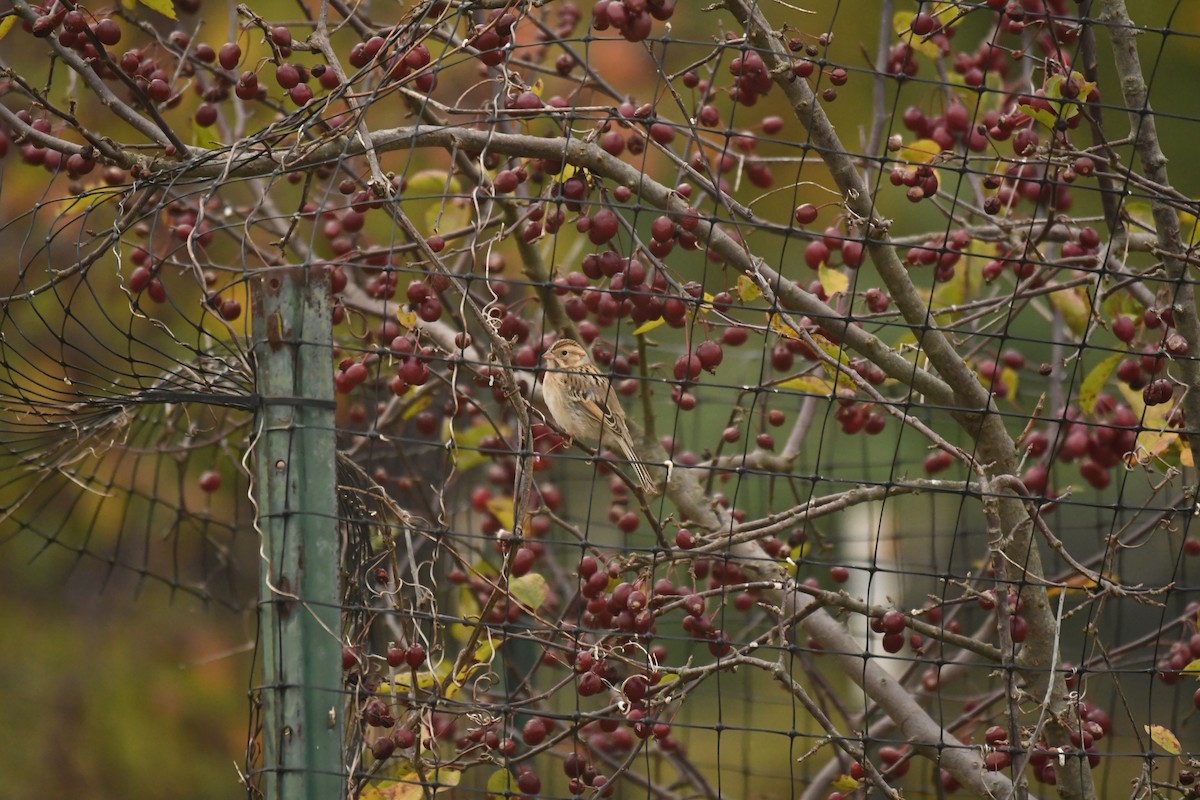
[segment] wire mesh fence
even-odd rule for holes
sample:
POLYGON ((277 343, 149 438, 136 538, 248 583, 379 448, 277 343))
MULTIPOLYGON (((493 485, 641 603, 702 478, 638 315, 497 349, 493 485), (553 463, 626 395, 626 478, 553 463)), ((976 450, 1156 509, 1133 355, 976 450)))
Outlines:
POLYGON ((251 797, 942 797, 1194 797, 1200 644, 1196 576, 1194 420, 1200 419, 1200 322, 1193 295, 1198 206, 1185 188, 1200 177, 1190 153, 1200 117, 1187 87, 1200 20, 1190 3, 1050 0, 874 3, 636 0, 213 5, 198 0, 103 6, 15 1, 0 23, 0 195, 9 287, 0 319, 4 536, 75 554, 83 568, 123 574, 236 609, 257 609, 258 629, 242 787, 251 797))

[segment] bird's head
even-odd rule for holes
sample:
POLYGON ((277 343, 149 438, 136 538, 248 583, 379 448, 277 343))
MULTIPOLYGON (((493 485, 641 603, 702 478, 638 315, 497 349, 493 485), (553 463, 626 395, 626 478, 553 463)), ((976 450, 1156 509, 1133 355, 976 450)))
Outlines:
POLYGON ((543 356, 543 360, 546 366, 553 369, 576 370, 588 364, 590 360, 586 350, 578 342, 568 339, 563 339, 554 343, 551 348, 547 350, 543 356))

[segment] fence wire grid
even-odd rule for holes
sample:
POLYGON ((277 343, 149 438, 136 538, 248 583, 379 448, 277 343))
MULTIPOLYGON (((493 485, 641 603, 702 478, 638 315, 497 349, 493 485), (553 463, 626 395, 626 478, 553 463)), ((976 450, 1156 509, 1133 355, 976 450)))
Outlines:
POLYGON ((1197 797, 1200 654, 1195 420, 1200 420, 1200 320, 1195 303, 1199 110, 1193 96, 1200 9, 1188 2, 1099 0, 692 2, 673 0, 446 0, 389 4, 152 2, 13 4, 0 21, 0 242, 11 254, 0 326, 0 531, 6 546, 66 554, 122 591, 152 585, 257 619, 245 747, 227 785, 252 797, 509 798, 1197 797))

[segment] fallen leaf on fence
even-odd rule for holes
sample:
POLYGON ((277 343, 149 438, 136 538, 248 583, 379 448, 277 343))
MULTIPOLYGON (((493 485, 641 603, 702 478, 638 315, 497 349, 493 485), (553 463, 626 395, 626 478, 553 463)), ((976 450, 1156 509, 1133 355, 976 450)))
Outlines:
POLYGON ((1179 755, 1181 751, 1179 740, 1171 730, 1163 726, 1157 725, 1147 725, 1143 728, 1150 736, 1153 742, 1166 752, 1173 755, 1179 755))

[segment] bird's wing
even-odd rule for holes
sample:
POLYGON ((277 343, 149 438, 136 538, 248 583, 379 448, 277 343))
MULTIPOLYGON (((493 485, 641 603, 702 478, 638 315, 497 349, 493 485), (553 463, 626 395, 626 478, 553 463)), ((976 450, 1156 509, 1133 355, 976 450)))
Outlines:
POLYGON ((589 412, 598 419, 602 420, 604 429, 612 431, 619 437, 627 436, 623 410, 613 396, 614 392, 610 384, 601 377, 588 382, 579 399, 589 412))

